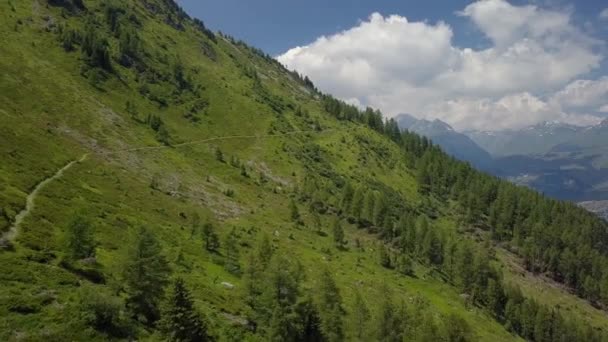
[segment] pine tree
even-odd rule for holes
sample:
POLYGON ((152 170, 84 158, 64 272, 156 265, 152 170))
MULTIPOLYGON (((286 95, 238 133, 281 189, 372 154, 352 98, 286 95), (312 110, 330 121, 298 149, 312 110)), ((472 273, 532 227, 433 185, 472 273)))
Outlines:
POLYGON ((143 228, 138 233, 137 240, 129 255, 130 257, 125 266, 123 278, 127 295, 127 305, 136 318, 148 324, 155 322, 159 317, 159 313, 158 304, 164 294, 164 289, 167 283, 170 272, 169 264, 161 253, 162 249, 155 237, 147 229, 143 228))
POLYGON ((379 248, 379 261, 380 265, 386 268, 392 268, 392 265, 390 256, 389 252, 386 247, 382 244, 381 244, 379 248))
POLYGON ((325 268, 321 273, 316 291, 317 295, 316 302, 321 324, 321 329, 325 341, 332 342, 344 341, 344 331, 342 317, 342 299, 338 288, 328 268, 325 268))
POLYGON ((96 256, 95 255, 96 243, 94 237, 94 230, 90 222, 81 216, 76 216, 68 226, 66 234, 66 238, 65 249, 67 257, 72 260, 77 260, 96 256))
POLYGON ((343 249, 346 242, 345 241, 345 237, 344 230, 341 225, 340 222, 339 218, 335 218, 332 228, 332 232, 334 241, 336 247, 340 249, 343 249))
POLYGON ((363 207, 365 200, 365 189, 362 187, 358 187, 355 191, 353 196, 352 203, 350 209, 350 215, 357 220, 361 219, 363 207))
POLYGON ((368 226, 373 223, 374 215, 374 207, 376 199, 376 194, 372 191, 368 191, 365 196, 362 210, 360 218, 360 223, 364 226, 368 226))
POLYGON ((260 305, 256 311, 258 321, 262 324, 269 340, 274 341, 290 341, 294 340, 294 336, 298 336, 300 332, 300 318, 297 311, 297 304, 300 297, 300 283, 303 277, 303 273, 301 267, 298 262, 290 259, 280 254, 274 254, 263 278, 264 280, 262 287, 263 291, 260 297, 260 305))
POLYGON ((189 342, 210 340, 207 331, 207 327, 205 322, 196 310, 190 293, 186 287, 182 278, 177 278, 174 283, 173 289, 168 299, 162 314, 162 318, 159 325, 161 330, 169 341, 189 342))
POLYGON ((260 240, 257 248, 256 255, 260 260, 260 261, 264 267, 267 267, 273 255, 274 251, 269 238, 267 234, 263 234, 260 240))
POLYGON ((486 292, 486 297, 487 307, 490 311, 495 317, 502 317, 503 312, 505 303, 504 302, 504 294, 502 286, 499 280, 489 279, 486 292))
POLYGON ((249 307, 255 311, 259 309, 260 305, 259 306, 260 297, 263 292, 264 283, 260 281, 263 277, 266 270, 270 262, 274 252, 271 245, 270 240, 266 234, 263 234, 254 251, 250 252, 247 256, 244 271, 244 278, 245 300, 249 307))
POLYGON ((225 252, 225 256, 226 260, 225 267, 228 271, 234 274, 239 274, 240 270, 239 258, 238 239, 235 228, 233 228, 226 237, 224 244, 225 252))
POLYGON ((203 225, 201 233, 202 237, 204 241, 204 246, 207 251, 215 252, 220 246, 219 238, 217 234, 214 229, 213 225, 208 222, 203 225))
POLYGON ((296 311, 299 318, 299 328, 298 335, 289 337, 294 341, 317 342, 321 342, 325 341, 321 328, 321 324, 318 312, 311 298, 307 297, 306 299, 302 300, 297 304, 296 311))
POLYGON ((344 188, 342 193, 342 197, 340 201, 340 207, 343 213, 347 213, 350 207, 353 200, 354 192, 354 190, 351 184, 352 183, 347 183, 344 188))
POLYGON ((315 232, 320 233, 322 232, 322 224, 320 215, 315 211, 311 211, 311 218, 313 229, 315 232))
POLYGON ((359 291, 355 291, 355 299, 352 312, 350 316, 351 318, 351 324, 354 328, 354 336, 356 340, 362 342, 367 341, 368 333, 367 329, 370 318, 370 313, 368 308, 359 291))
POLYGON ((412 259, 407 255, 403 253, 398 260, 397 267, 399 272, 404 275, 411 276, 414 274, 414 271, 412 259))
POLYGON ((376 197, 374 204, 372 221, 376 227, 383 227, 390 228, 385 226, 387 222, 387 208, 386 199, 383 193, 379 193, 376 197))
POLYGON ((399 342, 403 341, 403 329, 398 311, 394 304, 394 299, 392 295, 388 294, 388 288, 383 293, 383 294, 379 304, 378 313, 375 324, 376 326, 375 333, 376 331, 376 341, 389 342, 399 342))
POLYGON ((299 221, 300 217, 299 211, 296 203, 294 199, 291 199, 289 203, 290 217, 291 220, 295 222, 299 221))

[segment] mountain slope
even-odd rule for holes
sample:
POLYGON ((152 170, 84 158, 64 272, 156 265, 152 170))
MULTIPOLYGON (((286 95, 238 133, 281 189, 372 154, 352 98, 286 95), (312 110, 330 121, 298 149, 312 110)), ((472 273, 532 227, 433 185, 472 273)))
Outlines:
POLYGON ((580 254, 576 262, 559 263, 561 269, 590 279, 566 278, 575 293, 603 306, 607 294, 590 289, 606 271, 594 263, 605 262, 605 227, 581 210, 483 175, 447 156, 414 134, 400 133, 394 121, 383 122, 379 112, 360 111, 316 90, 309 80, 286 70, 266 55, 234 39, 208 31, 200 21, 191 20, 171 1, 29 1, 1 3, 2 30, 0 101, 0 150, 5 161, 0 164, 0 231, 8 232, 22 210, 28 210, 13 234, 5 235, 0 256, 0 340, 166 340, 171 334, 171 287, 164 284, 181 277, 191 293, 191 306, 206 318, 208 334, 216 340, 295 340, 310 337, 377 340, 395 332, 400 339, 505 341, 540 338, 545 331, 574 340, 599 341, 608 327, 608 321, 586 301, 575 305, 601 317, 597 319, 561 310, 539 297, 518 291, 519 280, 503 281, 503 265, 492 242, 518 250, 534 272, 556 272, 537 249, 547 246, 560 255, 580 254), (147 267, 143 277, 156 276, 159 281, 135 282, 133 274, 147 267), (158 285, 142 293, 158 301, 141 301, 139 283, 158 285), (520 323, 536 321, 533 329, 520 323))
POLYGON ((407 114, 400 114, 394 118, 401 129, 407 130, 429 138, 443 149, 448 154, 458 159, 472 163, 472 165, 485 170, 491 168, 492 158, 489 153, 484 150, 466 135, 461 133, 456 132, 453 128, 446 123, 439 120, 429 121, 430 120, 419 119, 407 114))

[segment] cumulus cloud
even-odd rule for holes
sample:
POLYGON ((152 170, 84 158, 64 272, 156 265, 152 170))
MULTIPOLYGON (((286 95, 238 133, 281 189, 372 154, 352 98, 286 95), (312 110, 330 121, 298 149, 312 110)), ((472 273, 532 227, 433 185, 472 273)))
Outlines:
POLYGON ((599 17, 599 18, 604 20, 608 20, 608 8, 606 8, 600 12, 599 17))
POLYGON ((563 89, 552 96, 550 100, 554 103, 565 109, 570 110, 584 109, 590 111, 592 111, 604 105, 608 104, 608 77, 604 76, 596 80, 577 80, 569 84, 563 89))
MULTIPOLYGON (((552 93, 599 66, 602 56, 596 51, 599 41, 587 35, 570 22, 571 13, 542 9, 534 5, 514 6, 503 0, 485 0, 472 3, 457 14, 470 20, 492 45, 484 49, 461 48, 453 45, 453 29, 446 23, 413 22, 402 16, 383 16, 376 12, 355 27, 329 36, 321 37, 311 44, 294 48, 277 57, 280 62, 311 77, 321 89, 353 103, 378 107, 389 116, 405 112, 428 118, 440 118, 460 129, 488 129, 515 128, 545 120, 575 121, 576 114, 580 114, 580 122, 588 122, 593 112, 564 112, 574 106, 573 96, 584 102, 582 93, 599 92, 590 86, 571 85, 552 98, 543 94, 552 93), (573 95, 575 88, 580 88, 578 95, 573 95)), ((594 104, 596 110, 607 102, 594 104)))

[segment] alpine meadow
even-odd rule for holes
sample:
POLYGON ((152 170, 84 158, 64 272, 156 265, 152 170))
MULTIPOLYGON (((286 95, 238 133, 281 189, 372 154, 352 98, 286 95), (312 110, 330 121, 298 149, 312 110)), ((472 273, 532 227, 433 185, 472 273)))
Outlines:
POLYGON ((0 341, 466 341, 608 341, 608 223, 573 203, 554 199, 480 171, 446 153, 427 138, 399 128, 398 123, 376 109, 357 107, 318 89, 309 77, 288 69, 270 55, 227 34, 213 31, 169 0, 0 0, 0 341))

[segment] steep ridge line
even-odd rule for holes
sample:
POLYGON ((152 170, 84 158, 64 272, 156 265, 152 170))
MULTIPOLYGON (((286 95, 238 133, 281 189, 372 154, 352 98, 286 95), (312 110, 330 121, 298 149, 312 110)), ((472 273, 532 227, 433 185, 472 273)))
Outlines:
MULTIPOLYGON (((0 239, 0 246, 14 240, 18 233, 19 227, 23 221, 33 209, 35 205, 34 201, 38 194, 42 189, 46 185, 62 176, 64 172, 71 168, 74 164, 82 162, 87 159, 89 153, 85 153, 80 159, 71 161, 60 169, 52 176, 45 179, 36 185, 34 189, 26 198, 26 207, 15 216, 15 220, 9 229, 0 239)), ((319 131, 315 130, 293 131, 285 133, 260 135, 238 135, 219 137, 215 137, 187 142, 171 145, 149 146, 117 150, 106 153, 106 155, 123 152, 130 152, 146 150, 155 150, 167 148, 173 148, 204 143, 219 140, 238 139, 267 138, 309 133, 324 133, 334 131, 333 129, 319 131)))

